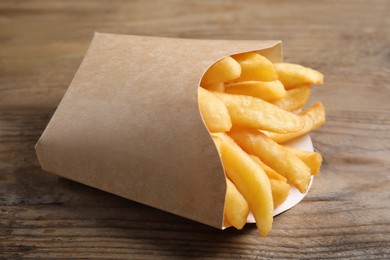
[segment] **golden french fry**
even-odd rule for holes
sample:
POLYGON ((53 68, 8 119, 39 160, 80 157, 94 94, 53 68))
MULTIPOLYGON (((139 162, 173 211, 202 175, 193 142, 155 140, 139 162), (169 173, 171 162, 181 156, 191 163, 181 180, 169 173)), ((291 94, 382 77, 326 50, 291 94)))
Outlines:
POLYGON ((201 86, 206 87, 210 85, 215 84, 221 83, 233 80, 239 78, 241 73, 241 67, 239 63, 231 57, 226 57, 216 62, 216 63, 210 66, 203 76, 203 77, 200 84, 201 86))
POLYGON ((257 156, 251 155, 250 155, 253 160, 261 166, 268 176, 270 180, 271 187, 273 198, 274 208, 278 207, 281 204, 285 201, 289 194, 290 190, 290 186, 287 182, 287 179, 283 176, 279 174, 271 168, 262 162, 257 156))
POLYGON ((303 161, 311 170, 312 175, 317 175, 319 172, 321 167, 322 161, 323 160, 321 154, 316 152, 311 152, 305 151, 289 146, 285 145, 284 148, 293 153, 303 161))
POLYGON ((282 98, 286 96, 286 91, 283 85, 280 81, 276 80, 277 81, 246 81, 231 83, 226 84, 225 89, 225 93, 241 95, 246 95, 262 99, 266 101, 274 101, 282 98))
MULTIPOLYGON (((273 140, 278 143, 282 143, 303 135, 308 133, 316 129, 321 126, 325 123, 325 110, 323 104, 319 102, 317 102, 307 109, 300 114, 301 118, 303 119, 305 123, 303 128, 299 131, 285 134, 281 134, 267 131, 262 131, 273 140)), ((230 110, 228 108, 229 112, 230 114, 230 110)))
POLYGON ((299 115, 306 117, 307 117, 311 119, 313 124, 312 127, 311 131, 312 131, 320 127, 324 124, 326 119, 326 115, 324 106, 321 102, 317 102, 305 110, 299 115))
POLYGON ((229 134, 240 147, 248 153, 254 155, 277 172, 287 178, 287 181, 298 189, 302 193, 306 192, 309 184, 311 175, 310 168, 295 155, 259 131, 251 129, 244 129, 232 128, 229 134))
POLYGON ((287 198, 289 194, 290 190, 290 185, 287 183, 279 180, 271 179, 270 180, 271 188, 272 192, 274 207, 275 208, 276 208, 284 202, 287 198))
POLYGON ((228 179, 226 179, 227 184, 227 188, 224 213, 227 220, 231 225, 238 229, 242 229, 246 222, 249 212, 249 208, 248 204, 245 199, 242 195, 237 189, 235 185, 228 179))
POLYGON ((238 80, 241 81, 255 80, 258 81, 274 81, 278 79, 278 75, 271 61, 257 53, 251 52, 247 53, 239 54, 231 56, 241 65, 241 75, 238 80))
POLYGON ((220 154, 223 165, 227 175, 232 181, 248 203, 249 207, 255 218, 257 227, 261 235, 264 236, 271 230, 273 219, 273 204, 271 187, 268 177, 262 168, 252 160, 249 155, 245 152, 226 134, 214 134, 213 139, 221 139, 216 143, 220 142, 220 154))
POLYGON ((233 124, 246 127, 250 127, 280 133, 288 133, 300 131, 304 126, 304 122, 302 118, 297 115, 282 109, 272 104, 260 99, 248 96, 227 94, 225 93, 219 93, 215 92, 214 94, 222 100, 226 105, 233 124))
POLYGON ((279 180, 280 181, 287 182, 287 179, 283 176, 279 174, 278 173, 263 162, 256 156, 254 155, 250 155, 253 160, 262 167, 265 172, 266 172, 267 176, 271 179, 279 180))
POLYGON ((225 88, 225 84, 223 83, 216 83, 218 84, 213 84, 209 85, 206 87, 205 88, 210 91, 223 92, 224 92, 225 88))
POLYGON ((282 143, 293 139, 303 135, 311 131, 313 124, 312 120, 308 117, 303 117, 301 118, 305 121, 304 128, 296 132, 284 134, 282 134, 266 131, 262 131, 263 133, 269 137, 274 141, 278 143, 282 143))
POLYGON ((200 87, 198 90, 198 102, 200 111, 207 128, 211 132, 224 132, 229 131, 232 126, 232 123, 227 109, 224 103, 217 97, 212 93, 207 90, 200 87))
POLYGON ((275 63, 274 66, 277 72, 280 81, 282 82, 286 89, 289 89, 306 85, 318 84, 316 85, 323 84, 324 75, 319 72, 310 68, 305 67, 297 64, 285 63, 275 63))
POLYGON ((225 214, 224 213, 223 226, 226 228, 230 227, 233 225, 230 223, 229 222, 227 219, 225 214))
POLYGON ((245 224, 250 209, 253 213, 259 233, 264 237, 271 230, 273 219, 273 210, 286 200, 290 192, 290 184, 294 186, 302 193, 307 191, 311 176, 318 173, 323 159, 319 153, 302 151, 294 148, 278 144, 305 134, 321 126, 325 121, 325 111, 322 103, 316 103, 298 115, 292 112, 301 109, 309 99, 312 84, 323 84, 323 76, 320 72, 296 64, 282 63, 274 64, 266 58, 255 52, 249 52, 224 58, 215 63, 205 72, 200 85, 206 89, 199 89, 199 106, 203 119, 213 138, 228 178, 224 214, 224 227, 233 226, 240 230, 245 224))
POLYGON ((293 111, 297 110, 301 108, 305 105, 308 100, 310 96, 310 92, 311 88, 310 86, 301 86, 303 87, 299 87, 286 91, 286 95, 284 98, 271 102, 275 105, 285 110, 289 111, 293 111))

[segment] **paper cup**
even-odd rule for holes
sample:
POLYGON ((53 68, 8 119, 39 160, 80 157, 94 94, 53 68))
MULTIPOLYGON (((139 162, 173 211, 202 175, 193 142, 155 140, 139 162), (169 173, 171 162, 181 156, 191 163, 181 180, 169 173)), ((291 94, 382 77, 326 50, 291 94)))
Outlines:
POLYGON ((256 51, 274 62, 282 62, 281 42, 277 41, 243 41, 178 39, 106 34, 96 33, 86 55, 66 93, 36 146, 37 155, 43 169, 67 178, 120 196, 218 228, 222 228, 226 185, 223 169, 214 143, 202 120, 197 103, 197 90, 202 75, 211 64, 223 57, 234 54, 251 51, 256 51))

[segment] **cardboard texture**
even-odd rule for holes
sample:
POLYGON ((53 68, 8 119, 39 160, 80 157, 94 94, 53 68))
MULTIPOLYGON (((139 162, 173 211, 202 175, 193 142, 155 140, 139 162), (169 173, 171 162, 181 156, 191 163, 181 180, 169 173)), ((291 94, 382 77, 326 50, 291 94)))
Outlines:
POLYGON ((96 33, 86 55, 69 88, 36 146, 37 155, 43 169, 78 182, 218 228, 222 228, 224 203, 226 187, 225 178, 216 148, 202 120, 197 103, 197 88, 203 74, 209 66, 222 57, 238 53, 256 50, 274 62, 282 62, 281 43, 277 41, 198 40, 119 35, 96 33))

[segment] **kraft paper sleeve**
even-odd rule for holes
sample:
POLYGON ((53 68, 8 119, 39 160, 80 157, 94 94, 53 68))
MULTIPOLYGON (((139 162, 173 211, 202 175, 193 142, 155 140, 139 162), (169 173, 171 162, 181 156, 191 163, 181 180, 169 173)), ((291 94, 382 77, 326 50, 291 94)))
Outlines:
POLYGON ((202 75, 211 64, 223 57, 233 54, 255 50, 276 63, 282 60, 281 43, 277 41, 198 40, 119 35, 96 33, 91 43, 86 55, 66 93, 36 146, 37 154, 43 169, 78 182, 218 228, 222 227, 226 186, 225 177, 216 148, 202 120, 197 103, 197 89, 202 75))

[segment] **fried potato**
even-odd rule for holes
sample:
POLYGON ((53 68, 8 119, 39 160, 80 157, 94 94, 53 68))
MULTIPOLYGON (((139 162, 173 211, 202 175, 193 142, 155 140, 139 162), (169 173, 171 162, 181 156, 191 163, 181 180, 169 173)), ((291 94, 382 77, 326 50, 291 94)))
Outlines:
POLYGON ((256 221, 257 228, 262 236, 266 236, 272 227, 274 209, 281 205, 289 196, 292 184, 303 194, 307 191, 312 176, 319 173, 322 162, 322 158, 320 153, 302 151, 279 143, 285 142, 305 134, 321 126, 325 121, 325 111, 322 103, 316 103, 298 115, 296 111, 304 107, 310 97, 311 85, 323 83, 323 75, 319 72, 301 65, 286 63, 274 63, 256 52, 249 52, 223 58, 208 68, 201 81, 198 97, 199 108, 204 121, 212 136, 224 167, 227 185, 223 223, 225 227, 233 226, 240 230, 245 224, 250 210, 256 221))
POLYGON ((290 185, 287 183, 279 180, 271 179, 270 180, 271 187, 273 200, 274 206, 274 208, 276 208, 284 202, 287 198, 290 192, 290 185))
POLYGON ((266 172, 267 176, 271 179, 279 180, 285 182, 287 182, 287 179, 283 176, 279 174, 278 173, 263 162, 256 156, 254 155, 250 155, 253 160, 262 167, 265 172, 266 172))
POLYGON ((305 67, 297 64, 285 63, 274 63, 274 66, 277 72, 280 81, 282 82, 286 89, 289 89, 306 85, 316 84, 318 85, 323 84, 324 75, 319 72, 310 68, 305 67))
POLYGON ((216 62, 216 63, 210 66, 203 76, 200 85, 204 87, 206 87, 210 85, 215 84, 221 83, 233 80, 239 78, 241 73, 241 67, 239 63, 231 57, 226 57, 216 62))
POLYGON ((305 123, 304 124, 304 128, 296 132, 284 134, 274 133, 276 132, 262 131, 262 132, 269 137, 274 141, 278 143, 281 143, 286 142, 303 135, 311 131, 313 124, 312 120, 308 117, 302 117, 305 123))
POLYGON ((301 86, 303 87, 299 87, 286 91, 286 95, 284 98, 271 102, 275 105, 285 110, 289 111, 293 111, 297 110, 301 108, 305 105, 308 100, 310 96, 310 92, 311 88, 310 86, 301 86))
POLYGON ((223 83, 219 83, 215 84, 212 84, 207 86, 206 89, 210 91, 220 92, 224 92, 225 88, 225 84, 223 83))
POLYGON ((226 228, 233 226, 232 225, 227 219, 225 214, 224 213, 223 226, 226 228))
POLYGON ((303 161, 311 170, 312 175, 316 175, 319 173, 322 163, 322 157, 320 153, 314 152, 302 151, 304 150, 297 149, 293 147, 285 145, 284 148, 293 153, 303 161))
POLYGON ((279 174, 263 162, 256 156, 252 155, 250 155, 253 160, 263 168, 270 180, 271 187, 274 206, 274 208, 276 208, 284 202, 287 198, 289 194, 290 190, 290 186, 287 182, 287 179, 283 176, 279 174))
POLYGON ((242 229, 246 222, 249 212, 249 208, 248 204, 245 199, 237 189, 235 185, 228 179, 226 179, 227 185, 227 189, 225 203, 225 217, 229 223, 233 226, 238 229, 242 229))
POLYGON ((224 103, 217 97, 212 93, 202 88, 198 88, 198 103, 200 111, 206 126, 210 132, 224 132, 229 131, 232 126, 232 122, 230 116, 226 107, 224 103))
MULTIPOLYGON (((235 185, 227 178, 226 179, 227 183, 227 187, 225 203, 224 216, 224 227, 228 227, 233 226, 238 229, 242 229, 246 222, 249 212, 249 207, 245 199, 242 195, 237 189, 235 185)), ((213 139, 217 149, 221 154, 222 144, 222 139, 217 137, 220 134, 212 134, 213 139)))
POLYGON ((215 92, 214 94, 224 102, 228 110, 233 124, 240 126, 249 127, 280 133, 288 133, 300 131, 304 126, 304 122, 302 118, 290 112, 284 110, 263 100, 248 96, 227 94, 225 93, 219 93, 215 92))
POLYGON ((279 134, 274 132, 262 131, 273 140, 278 143, 282 143, 303 135, 308 133, 322 126, 325 122, 325 110, 323 104, 319 102, 317 102, 307 109, 300 114, 305 123, 303 128, 299 131, 285 134, 279 134))
POLYGON ((282 146, 278 144, 268 137, 259 131, 251 129, 246 129, 232 128, 229 134, 238 145, 245 151, 250 154, 253 154, 258 157, 262 161, 273 169, 278 173, 286 177, 288 182, 294 186, 302 193, 306 192, 309 184, 311 175, 310 168, 304 163, 294 154, 290 152, 282 146))
POLYGON ((274 81, 278 79, 278 75, 273 65, 273 63, 266 58, 257 53, 251 52, 247 53, 239 54, 231 56, 241 65, 241 75, 238 80, 241 81, 274 81))
POLYGON ((264 236, 268 234, 272 227, 274 206, 273 205, 272 192, 269 180, 266 174, 262 168, 252 160, 248 154, 244 151, 226 134, 214 134, 213 139, 219 139, 220 146, 220 155, 225 170, 228 177, 234 184, 247 202, 251 211, 253 214, 256 221, 256 225, 261 235, 264 236))
POLYGON ((300 115, 311 119, 313 124, 311 130, 311 131, 315 130, 323 125, 325 122, 326 115, 324 106, 321 102, 317 102, 315 103, 307 109, 303 111, 300 115))
POLYGON ((286 91, 283 85, 280 81, 276 80, 277 81, 245 81, 233 83, 226 84, 225 89, 225 93, 241 95, 246 95, 262 99, 266 101, 274 101, 282 98, 286 96, 286 91))

